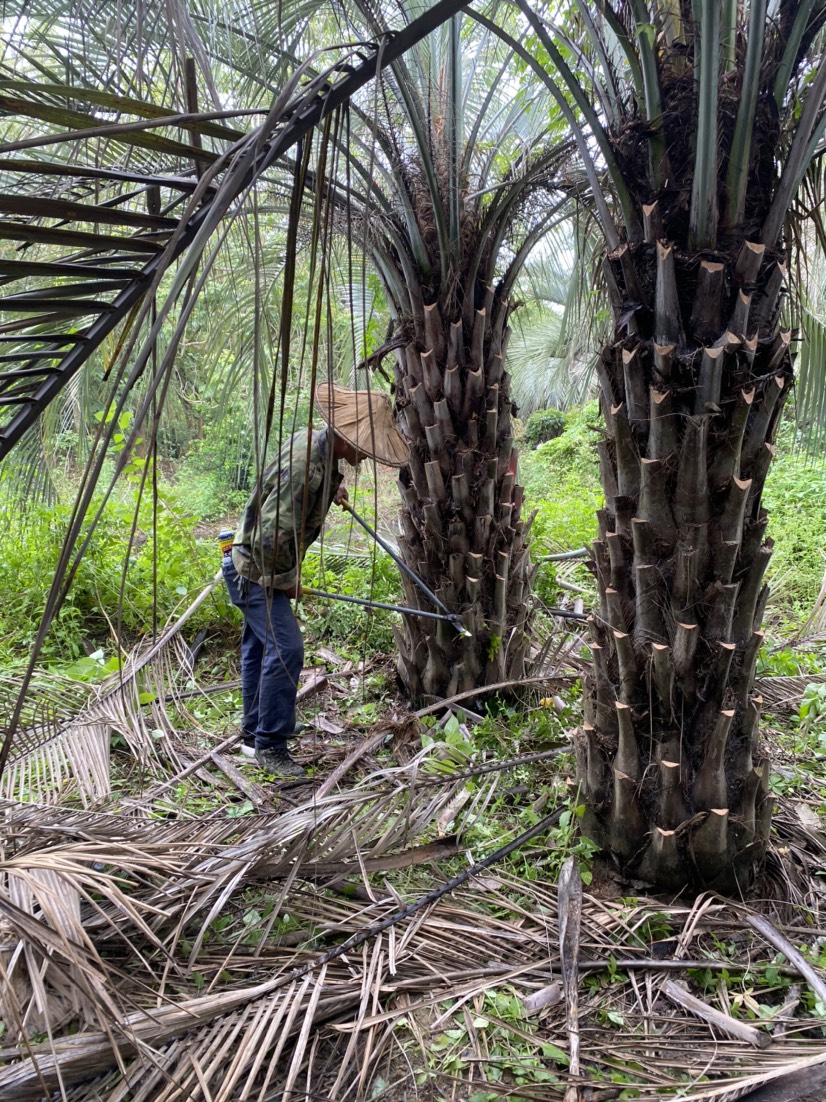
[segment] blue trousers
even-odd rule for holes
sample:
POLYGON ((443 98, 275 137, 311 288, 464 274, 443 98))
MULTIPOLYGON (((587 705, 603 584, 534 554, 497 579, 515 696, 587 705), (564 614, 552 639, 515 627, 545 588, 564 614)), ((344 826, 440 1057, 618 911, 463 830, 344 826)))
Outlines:
POLYGON ((283 591, 267 591, 260 584, 248 582, 240 578, 231 560, 225 557, 222 568, 230 599, 241 610, 244 619, 241 641, 241 670, 244 731, 254 735, 257 750, 285 747, 287 738, 292 735, 296 722, 296 696, 304 659, 303 639, 288 597, 283 591))

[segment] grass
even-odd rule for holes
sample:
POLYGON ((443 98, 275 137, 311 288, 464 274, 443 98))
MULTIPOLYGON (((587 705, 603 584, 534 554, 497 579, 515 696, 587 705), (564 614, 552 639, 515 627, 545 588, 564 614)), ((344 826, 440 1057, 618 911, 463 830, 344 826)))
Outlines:
POLYGON ((778 441, 778 451, 769 472, 762 501, 769 515, 768 536, 775 542, 768 577, 773 593, 770 609, 770 618, 774 631, 791 636, 805 622, 818 595, 826 567, 826 455, 811 455, 804 450, 804 442, 790 421, 782 425, 778 441))
POLYGON ((590 544, 597 534, 596 510, 602 506, 603 498, 595 449, 599 420, 599 410, 596 402, 592 402, 569 415, 563 434, 529 451, 523 450, 520 459, 519 474, 525 488, 526 512, 536 509, 537 513, 532 530, 535 548, 548 553, 570 550, 590 544))

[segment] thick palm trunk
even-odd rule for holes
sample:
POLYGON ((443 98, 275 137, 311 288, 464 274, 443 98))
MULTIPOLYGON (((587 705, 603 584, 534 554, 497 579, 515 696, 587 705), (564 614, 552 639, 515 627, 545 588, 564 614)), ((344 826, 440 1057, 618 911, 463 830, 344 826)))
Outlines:
MULTIPOLYGON (((465 318, 445 316, 438 303, 425 307, 417 326, 419 337, 397 353, 396 386, 400 426, 410 445, 410 464, 401 471, 399 483, 403 500, 399 541, 402 557, 452 611, 459 612, 470 637, 462 636, 448 623, 409 618, 397 633, 400 672, 414 700, 446 696, 522 674, 529 645, 527 596, 533 575, 525 540, 529 526, 521 520, 522 488, 516 484, 516 453, 513 446, 512 407, 504 364, 509 305, 496 301, 491 290, 483 307, 465 318)), ((402 577, 408 603, 432 611, 432 607, 410 580, 402 577)))
POLYGON ((651 233, 649 243, 620 249, 605 268, 617 320, 614 342, 601 353, 600 384, 607 431, 599 449, 606 501, 592 553, 599 597, 591 623, 593 662, 587 685, 585 721, 579 740, 579 767, 587 808, 585 829, 633 873, 667 888, 695 884, 731 891, 748 884, 755 860, 764 852, 770 823, 769 766, 759 747, 760 698, 753 689, 762 615, 769 592, 763 580, 771 553, 761 495, 774 448, 772 443, 791 379, 789 335, 775 330, 785 267, 777 256, 746 241, 729 261, 679 256, 651 233))

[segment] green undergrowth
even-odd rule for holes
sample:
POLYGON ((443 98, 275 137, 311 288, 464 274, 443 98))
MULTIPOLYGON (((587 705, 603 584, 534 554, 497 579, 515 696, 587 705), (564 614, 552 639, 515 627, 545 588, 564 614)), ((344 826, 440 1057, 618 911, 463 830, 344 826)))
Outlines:
POLYGON ((575 549, 588 544, 597 536, 596 510, 604 504, 595 445, 598 439, 599 414, 598 403, 594 401, 568 414, 564 432, 556 438, 541 444, 534 450, 523 450, 520 455, 519 474, 525 489, 525 512, 538 511, 532 529, 535 552, 556 552, 575 549))
POLYGON ((790 797, 801 821, 816 824, 818 815, 826 823, 826 696, 826 683, 812 681, 805 689, 797 709, 791 713, 775 713, 767 716, 761 727, 772 765, 771 790, 777 796, 790 797))
POLYGON ((762 499, 769 516, 768 536, 773 540, 773 555, 769 566, 768 581, 772 589, 770 616, 780 634, 791 635, 800 629, 807 619, 818 596, 826 568, 826 455, 806 453, 803 440, 791 422, 784 422, 778 435, 778 450, 769 472, 762 499))
MULTIPOLYGON (((196 520, 173 499, 162 500, 156 514, 147 500, 140 505, 135 531, 136 490, 130 483, 122 494, 107 501, 79 563, 69 594, 53 623, 42 652, 46 663, 70 663, 102 645, 111 649, 113 629, 126 645, 179 616, 212 578, 220 563, 215 543, 195 536, 196 520)), ((71 520, 72 506, 69 501, 32 505, 22 515, 12 502, 0 499, 0 588, 15 599, 0 603, 0 665, 16 666, 33 644, 71 520)), ((189 628, 196 631, 226 617, 229 606, 221 587, 194 615, 189 628)))
MULTIPOLYGON (((561 596, 555 563, 547 561, 547 556, 591 545, 597 534, 596 510, 602 506, 603 498, 595 449, 600 415, 597 402, 591 402, 567 415, 564 432, 530 450, 523 446, 520 456, 519 475, 525 489, 524 516, 535 514, 531 532, 532 544, 531 553, 538 566, 534 581, 534 592, 546 605, 557 605, 561 596)), ((592 589, 592 579, 583 563, 572 572, 575 583, 590 593, 592 589)), ((540 616, 536 624, 540 633, 553 626, 540 616)))
MULTIPOLYGON (((403 600, 398 570, 389 555, 375 547, 361 552, 330 547, 329 542, 324 548, 311 550, 305 558, 302 570, 302 585, 338 595, 389 604, 397 604, 403 600)), ((306 595, 298 606, 298 616, 307 630, 311 644, 313 639, 326 642, 348 658, 373 653, 390 653, 394 648, 392 622, 399 622, 399 616, 380 609, 372 609, 335 599, 306 595)))
MULTIPOLYGON (((138 480, 132 477, 105 504, 81 559, 67 597, 52 624, 42 651, 42 663, 80 680, 98 681, 116 668, 114 632, 124 649, 178 617, 213 578, 221 563, 213 535, 203 536, 204 520, 188 510, 185 497, 165 483, 155 511, 148 496, 138 504, 138 480)), ((30 504, 23 513, 13 499, 0 497, 0 585, 16 599, 0 604, 0 668, 17 669, 33 645, 72 518, 72 486, 66 486, 64 500, 30 504)), ((349 520, 337 517, 337 536, 313 547, 304 562, 303 585, 370 600, 397 604, 402 596, 397 570, 390 557, 349 520)), ((310 646, 315 641, 326 641, 350 656, 393 650, 392 624, 399 616, 342 602, 307 596, 297 610, 310 646)), ((233 637, 241 622, 240 613, 231 605, 221 584, 187 623, 188 638, 204 628, 233 637)), ((356 497, 364 514, 369 517, 365 491, 356 497)), ((94 501, 88 516, 94 516, 101 502, 94 501)))

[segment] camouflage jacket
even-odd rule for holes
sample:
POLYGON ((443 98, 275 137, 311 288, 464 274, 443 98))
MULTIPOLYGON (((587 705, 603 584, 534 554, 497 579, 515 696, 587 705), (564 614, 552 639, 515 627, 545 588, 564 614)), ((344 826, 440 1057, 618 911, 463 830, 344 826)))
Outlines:
POLYGON ((308 435, 305 429, 285 442, 276 460, 267 468, 245 507, 233 543, 233 561, 239 575, 274 589, 290 589, 296 583, 299 566, 309 545, 317 538, 336 491, 342 480, 336 460, 329 455, 331 441, 327 431, 312 432, 308 448, 308 435))

